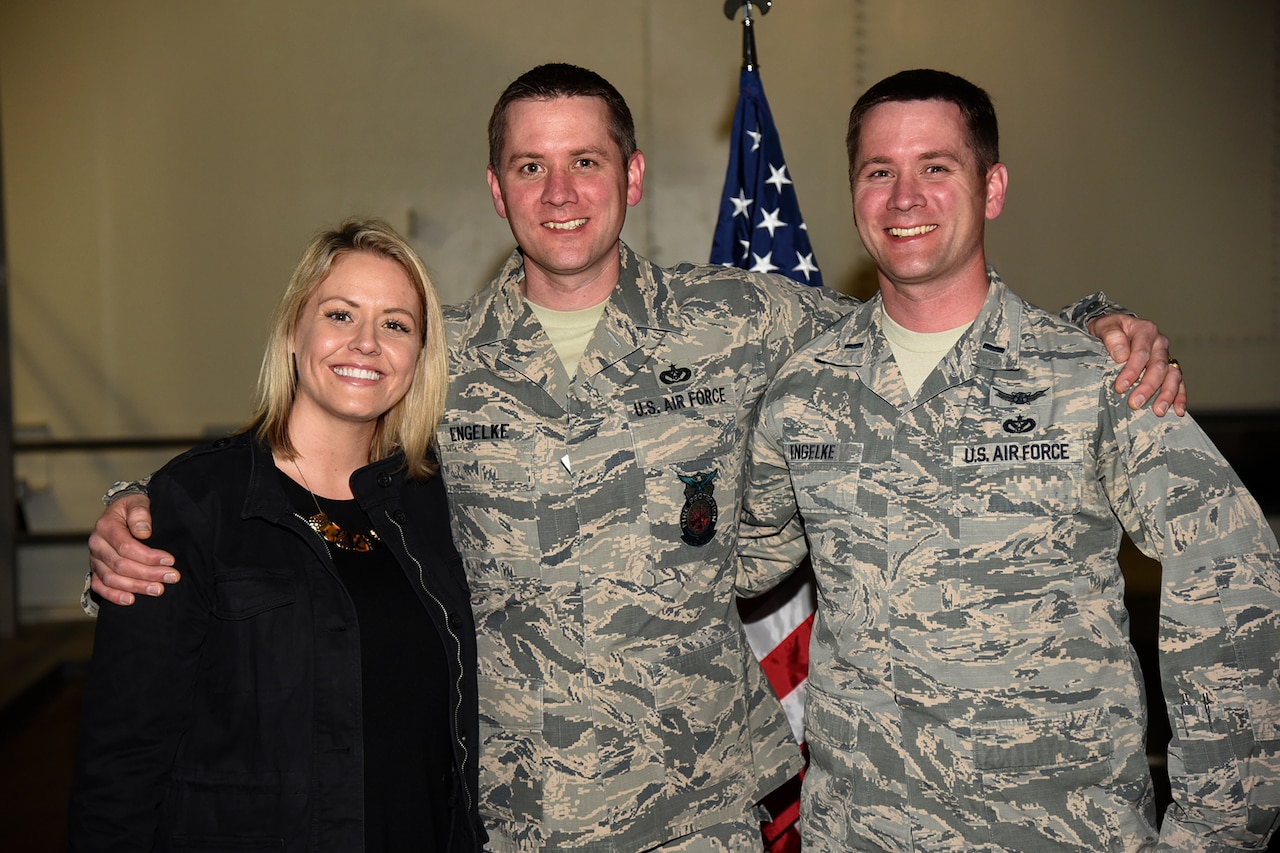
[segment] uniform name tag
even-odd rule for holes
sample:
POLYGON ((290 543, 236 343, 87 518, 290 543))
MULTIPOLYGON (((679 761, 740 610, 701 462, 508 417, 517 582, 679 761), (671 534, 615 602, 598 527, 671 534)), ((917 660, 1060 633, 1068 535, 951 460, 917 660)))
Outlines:
POLYGON ((448 427, 449 436, 451 441, 490 440, 505 439, 509 438, 508 432, 510 424, 506 423, 486 424, 470 424, 448 427))
POLYGON ((953 446, 953 467, 968 467, 981 465, 1034 462, 1065 463, 1077 463, 1083 460, 1082 442, 1079 438, 1061 441, 996 442, 953 446))
POLYGON ((828 464, 840 464, 860 459, 861 451, 861 444, 850 444, 814 442, 785 443, 785 452, 787 461, 793 463, 828 464))

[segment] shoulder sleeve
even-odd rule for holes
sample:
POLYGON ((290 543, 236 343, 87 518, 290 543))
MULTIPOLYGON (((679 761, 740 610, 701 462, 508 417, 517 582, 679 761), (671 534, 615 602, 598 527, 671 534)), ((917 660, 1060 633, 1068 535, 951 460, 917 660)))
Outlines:
POLYGON ((760 295, 762 336, 776 367, 787 358, 860 304, 857 300, 842 295, 825 287, 810 287, 798 284, 778 275, 755 275, 753 281, 760 295))
POLYGON ((738 594, 748 597, 759 595, 776 585, 797 568, 807 553, 807 545, 782 447, 782 441, 774 423, 770 402, 772 395, 767 394, 762 402, 749 435, 747 466, 738 541, 739 564, 736 585, 738 594))
POLYGON ((1209 850, 1263 849, 1280 816, 1280 549, 1265 516, 1229 465, 1192 418, 1162 419, 1146 410, 1134 412, 1106 385, 1099 469, 1112 506, 1138 548, 1163 564, 1159 630, 1159 669, 1172 732, 1168 761, 1173 800, 1161 826, 1161 848, 1209 850))

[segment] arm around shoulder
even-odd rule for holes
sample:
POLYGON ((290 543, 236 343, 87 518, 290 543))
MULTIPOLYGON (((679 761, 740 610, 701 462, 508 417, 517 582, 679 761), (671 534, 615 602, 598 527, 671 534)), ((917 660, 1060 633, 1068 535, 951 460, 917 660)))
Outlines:
MULTIPOLYGON (((114 485, 103 500, 109 503, 96 523, 88 542, 91 591, 100 599, 119 605, 131 605, 137 595, 158 596, 164 593, 164 584, 177 582, 179 577, 173 556, 165 551, 144 545, 140 540, 150 538, 152 530, 150 501, 147 495, 147 479, 136 483, 114 485)), ((93 599, 82 596, 82 605, 90 615, 94 615, 96 604, 93 599)))
POLYGON ((1171 407, 1178 416, 1186 414, 1187 392, 1181 367, 1169 354, 1169 339, 1160 332, 1155 323, 1140 318, 1113 301, 1102 291, 1084 297, 1075 303, 1062 309, 1061 318, 1101 340, 1113 360, 1125 364, 1116 379, 1115 388, 1118 393, 1130 392, 1128 403, 1137 410, 1149 401, 1157 416, 1164 416, 1171 407))

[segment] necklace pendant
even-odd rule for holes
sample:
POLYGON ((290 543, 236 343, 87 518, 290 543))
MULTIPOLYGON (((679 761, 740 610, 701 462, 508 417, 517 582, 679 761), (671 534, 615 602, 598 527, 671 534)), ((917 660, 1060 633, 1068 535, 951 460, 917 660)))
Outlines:
POLYGON ((314 530, 327 542, 343 550, 359 552, 367 552, 372 550, 381 542, 376 532, 371 529, 368 533, 347 531, 342 529, 338 524, 330 519, 322 510, 306 519, 309 526, 314 530))

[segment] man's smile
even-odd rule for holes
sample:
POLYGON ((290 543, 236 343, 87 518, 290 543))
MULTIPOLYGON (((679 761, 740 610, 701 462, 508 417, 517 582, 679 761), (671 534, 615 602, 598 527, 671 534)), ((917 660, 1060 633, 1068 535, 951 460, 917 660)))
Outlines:
POLYGON ((897 237, 905 237, 918 236, 934 230, 939 226, 935 225, 923 225, 910 228, 899 228, 891 227, 886 229, 890 236, 897 237))
POLYGON ((587 218, 579 218, 577 219, 561 222, 550 221, 542 223, 544 227, 553 230, 569 231, 578 229, 586 224, 588 220, 587 218))

